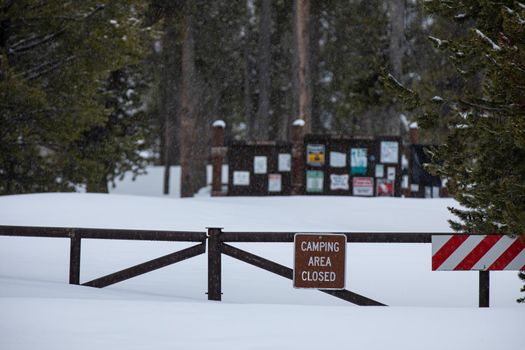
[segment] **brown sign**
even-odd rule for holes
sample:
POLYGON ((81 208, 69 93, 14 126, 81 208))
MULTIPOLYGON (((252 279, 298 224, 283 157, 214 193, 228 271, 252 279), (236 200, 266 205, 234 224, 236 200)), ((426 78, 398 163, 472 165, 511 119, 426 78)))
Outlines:
POLYGON ((294 240, 295 252, 294 275, 293 283, 295 288, 337 289, 344 289, 345 285, 346 236, 339 234, 308 234, 296 233, 294 240))

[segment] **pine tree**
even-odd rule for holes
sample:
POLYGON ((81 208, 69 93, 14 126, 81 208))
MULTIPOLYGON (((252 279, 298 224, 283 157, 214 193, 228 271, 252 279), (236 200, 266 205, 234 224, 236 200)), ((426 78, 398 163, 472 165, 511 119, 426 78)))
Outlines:
MULTIPOLYGON (((425 6, 433 14, 457 23, 467 28, 467 35, 451 37, 447 39, 432 36, 431 40, 449 57, 456 70, 456 78, 462 81, 463 93, 447 96, 440 96, 438 91, 431 100, 421 98, 422 95, 398 85, 399 90, 409 103, 420 108, 420 123, 428 127, 434 127, 441 123, 440 118, 445 118, 448 134, 443 145, 437 148, 433 155, 435 159, 443 160, 442 165, 434 165, 429 168, 440 176, 447 178, 449 190, 463 207, 450 209, 458 218, 449 223, 456 232, 517 235, 525 240, 525 5, 515 1, 483 1, 465 0, 451 1, 426 1, 425 6), (444 109, 451 111, 445 114, 441 113, 444 109)), ((525 278, 525 274, 520 273, 520 278, 525 278)))
POLYGON ((358 1, 346 3, 338 1, 323 2, 320 12, 318 25, 321 31, 318 63, 319 67, 320 90, 313 93, 318 95, 316 99, 321 108, 321 118, 330 131, 348 134, 367 135, 381 134, 385 133, 383 115, 392 102, 392 97, 384 93, 384 88, 380 80, 381 67, 388 67, 388 56, 387 17, 383 5, 383 1, 376 0, 370 1, 358 1))
POLYGON ((89 176, 74 147, 92 127, 104 125, 109 115, 104 98, 100 94, 111 72, 135 61, 138 49, 138 33, 143 29, 139 19, 140 1, 99 1, 65 2, 56 0, 41 2, 22 0, 4 2, 0 7, 0 131, 0 193, 17 193, 41 191, 72 190, 75 185, 84 184, 89 176))
POLYGON ((442 175, 450 179, 450 190, 466 209, 452 209, 461 221, 452 223, 453 230, 471 232, 493 232, 523 235, 525 231, 525 123, 525 51, 525 8, 513 1, 458 1, 453 8, 448 2, 434 1, 427 3, 429 8, 436 13, 460 21, 470 23, 469 35, 464 39, 454 39, 442 44, 453 57, 458 71, 465 80, 478 83, 465 85, 472 86, 465 96, 447 101, 435 98, 433 102, 446 103, 455 111, 448 120, 450 132, 446 144, 435 154, 445 160, 444 166, 435 169, 442 175))
POLYGON ((72 144, 68 153, 74 154, 80 169, 79 174, 86 174, 78 181, 86 184, 87 192, 108 192, 108 183, 115 185, 115 180, 120 179, 128 172, 132 174, 134 180, 137 176, 145 173, 145 168, 153 159, 152 149, 158 133, 157 124, 153 123, 147 112, 143 96, 148 88, 148 82, 144 77, 144 67, 140 64, 124 67, 112 72, 104 88, 103 98, 109 115, 104 124, 91 127, 83 133, 81 138, 72 144))
MULTIPOLYGON (((161 21, 163 25, 162 55, 164 64, 158 66, 161 76, 159 87, 161 99, 159 108, 165 117, 162 144, 166 145, 169 151, 164 151, 165 165, 173 164, 171 159, 180 159, 184 182, 182 188, 184 196, 190 196, 206 184, 206 175, 205 168, 209 154, 210 128, 212 119, 224 119, 229 126, 244 119, 244 95, 242 87, 243 73, 243 60, 241 47, 243 46, 242 27, 245 7, 242 1, 218 2, 181 0, 177 1, 153 0, 150 6, 151 22, 161 21), (170 152, 178 155, 171 157, 170 152)), ((166 171, 165 184, 170 175, 166 171)))
MULTIPOLYGON (((451 38, 464 38, 468 33, 467 24, 456 22, 452 19, 436 16, 425 9, 423 3, 419 2, 414 4, 408 4, 407 13, 407 54, 404 59, 406 70, 405 79, 401 82, 418 93, 419 98, 423 101, 430 101, 431 105, 438 103, 439 108, 435 109, 432 126, 426 125, 425 129, 421 129, 421 138, 425 144, 439 144, 445 141, 448 130, 445 120, 452 112, 450 108, 439 103, 439 98, 431 100, 436 96, 447 100, 453 98, 463 98, 467 83, 458 75, 454 63, 453 57, 441 54, 441 45, 451 38)), ((425 113, 424 108, 417 108, 411 112, 410 118, 413 122, 418 113, 425 113)))

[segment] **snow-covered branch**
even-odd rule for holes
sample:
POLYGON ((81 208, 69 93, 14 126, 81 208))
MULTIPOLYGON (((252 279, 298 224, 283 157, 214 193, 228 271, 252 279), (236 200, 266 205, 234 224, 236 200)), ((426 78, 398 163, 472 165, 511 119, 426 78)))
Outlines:
POLYGON ((499 46, 487 36, 478 29, 475 29, 475 33, 485 42, 491 46, 494 51, 501 51, 501 47, 499 46))
POLYGON ((41 35, 37 37, 34 37, 21 40, 13 45, 9 48, 9 53, 14 54, 21 53, 35 48, 41 45, 46 44, 65 32, 65 28, 61 28, 60 30, 54 33, 45 35, 41 35))

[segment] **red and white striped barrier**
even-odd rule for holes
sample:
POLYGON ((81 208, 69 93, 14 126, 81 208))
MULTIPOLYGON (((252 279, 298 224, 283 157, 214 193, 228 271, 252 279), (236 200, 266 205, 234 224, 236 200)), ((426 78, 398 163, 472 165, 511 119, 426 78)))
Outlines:
POLYGON ((525 270, 525 244, 518 239, 512 239, 507 236, 497 235, 447 235, 445 236, 432 236, 432 270, 450 271, 467 270, 491 271, 498 270, 525 270))

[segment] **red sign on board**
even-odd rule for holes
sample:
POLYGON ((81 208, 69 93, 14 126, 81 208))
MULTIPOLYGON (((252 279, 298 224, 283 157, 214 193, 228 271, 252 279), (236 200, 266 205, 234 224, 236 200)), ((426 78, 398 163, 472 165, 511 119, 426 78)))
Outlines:
POLYGON ((356 196, 373 196, 374 194, 374 179, 371 177, 354 177, 352 183, 353 181, 353 195, 356 196))
POLYGON ((394 195, 394 182, 393 180, 385 179, 377 179, 376 184, 376 194, 378 197, 383 196, 388 196, 393 197, 394 195))

